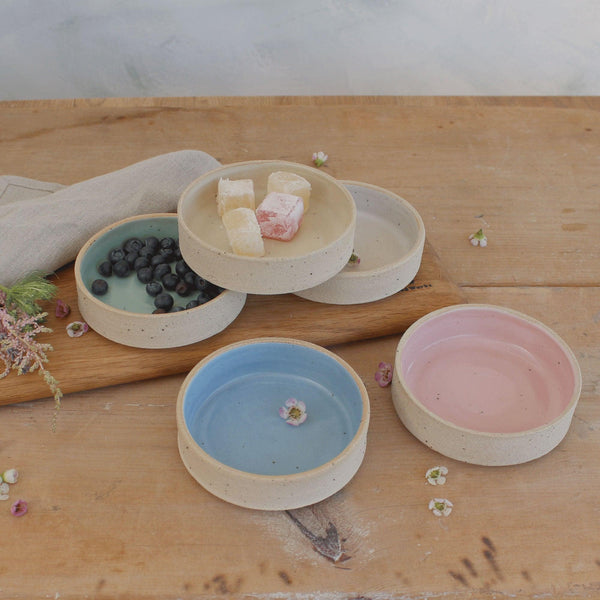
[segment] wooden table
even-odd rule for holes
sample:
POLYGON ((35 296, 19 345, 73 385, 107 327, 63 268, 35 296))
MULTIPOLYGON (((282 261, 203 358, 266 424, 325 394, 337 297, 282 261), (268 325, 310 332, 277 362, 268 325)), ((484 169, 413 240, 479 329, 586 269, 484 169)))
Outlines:
POLYGON ((53 404, 50 398, 0 407, 0 468, 17 467, 22 475, 10 495, 28 500, 31 511, 21 519, 12 517, 7 503, 0 506, 0 599, 91 598, 184 599, 227 596, 234 598, 482 598, 599 597, 600 395, 600 100, 596 98, 279 98, 121 99, 0 103, 0 172, 68 184, 106 173, 153 155, 186 148, 203 149, 224 163, 273 157, 307 164, 314 150, 328 152, 327 172, 336 177, 380 185, 406 197, 424 217, 428 240, 469 302, 498 303, 527 313, 555 329, 574 350, 583 372, 583 391, 568 435, 554 451, 537 461, 514 467, 484 468, 446 459, 413 439, 393 411, 390 388, 380 388, 372 378, 379 360, 392 360, 399 335, 333 347, 363 378, 371 399, 372 415, 365 461, 353 480, 340 492, 317 506, 292 513, 251 511, 222 502, 205 491, 187 474, 176 449, 175 399, 183 374, 65 395, 55 433, 51 427, 53 404), (452 500, 455 508, 448 518, 435 518, 427 508, 430 498, 440 494, 452 500), (425 470, 440 463, 449 467, 448 481, 443 488, 433 488, 424 481, 425 470), (323 539, 328 529, 339 538, 346 561, 329 561, 323 539), (472 248, 466 236, 483 226, 490 242, 487 248, 472 248))

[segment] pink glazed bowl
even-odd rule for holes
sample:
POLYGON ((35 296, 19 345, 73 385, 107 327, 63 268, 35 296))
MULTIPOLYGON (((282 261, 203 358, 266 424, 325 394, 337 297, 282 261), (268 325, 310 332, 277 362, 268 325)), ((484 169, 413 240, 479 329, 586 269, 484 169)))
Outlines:
POLYGON ((413 324, 402 337, 396 352, 392 390, 394 406, 403 423, 411 433, 426 445, 448 457, 473 464, 496 466, 522 463, 541 457, 558 445, 567 433, 581 390, 581 372, 574 354, 559 336, 540 322, 514 310, 490 305, 473 304, 448 307, 430 313, 413 324))

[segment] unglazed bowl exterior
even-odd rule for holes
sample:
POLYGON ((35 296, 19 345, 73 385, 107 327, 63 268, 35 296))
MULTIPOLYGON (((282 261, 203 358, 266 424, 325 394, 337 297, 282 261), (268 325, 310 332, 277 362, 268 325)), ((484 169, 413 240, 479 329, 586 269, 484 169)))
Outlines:
POLYGON ((179 451, 183 462, 191 475, 210 493, 228 502, 248 508, 263 510, 286 510, 314 504, 336 493, 350 481, 360 467, 365 452, 370 410, 367 392, 359 377, 346 362, 328 350, 307 342, 286 338, 257 338, 226 346, 206 357, 187 376, 180 389, 176 407, 179 451), (278 412, 290 396, 306 402, 306 422, 296 426, 288 424, 278 412))
POLYGON ((191 268, 203 277, 224 288, 241 292, 266 295, 288 293, 315 286, 332 277, 346 265, 352 253, 356 219, 356 210, 353 199, 347 189, 331 176, 313 167, 285 161, 264 160, 230 164, 208 172, 190 184, 179 199, 178 212, 181 253, 191 268), (219 179, 253 179, 257 206, 266 193, 268 175, 277 171, 290 171, 307 179, 312 187, 310 205, 294 238, 289 241, 264 239, 265 255, 260 257, 236 255, 230 246, 222 220, 217 211, 216 196, 219 179))
POLYGON ((428 314, 413 324, 402 337, 396 351, 392 388, 393 403, 402 422, 411 433, 429 447, 450 458, 474 464, 496 466, 516 464, 531 461, 548 453, 560 443, 568 431, 581 391, 581 372, 573 352, 557 334, 539 321, 511 309, 485 304, 464 304, 441 309, 428 314))

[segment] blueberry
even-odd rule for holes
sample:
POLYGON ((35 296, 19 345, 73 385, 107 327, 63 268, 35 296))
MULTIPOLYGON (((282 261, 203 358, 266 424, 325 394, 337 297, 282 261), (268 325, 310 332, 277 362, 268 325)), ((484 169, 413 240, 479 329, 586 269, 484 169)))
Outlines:
POLYGON ((180 248, 177 246, 174 251, 174 259, 178 261, 183 259, 180 248))
POLYGON ((164 275, 171 273, 170 265, 163 263, 157 265, 154 269, 154 279, 159 280, 161 280, 164 275))
POLYGON ((200 305, 200 304, 197 300, 193 300, 187 303, 185 308, 187 309, 191 309, 196 307, 200 305))
POLYGON ((125 259, 131 269, 134 269, 134 266, 135 262, 139 257, 138 253, 136 252, 130 252, 126 254, 125 259))
POLYGON ((208 295, 205 291, 201 291, 198 295, 196 299, 196 300, 199 304, 203 304, 212 300, 212 297, 208 295))
POLYGON ((91 289, 92 293, 98 296, 101 296, 107 293, 108 289, 108 283, 103 279, 95 279, 91 285, 91 289))
POLYGON ((221 288, 212 283, 208 282, 207 286, 204 291, 212 298, 210 299, 217 297, 223 290, 223 288, 221 288))
POLYGON ((112 275, 112 264, 109 260, 105 260, 107 261, 104 261, 99 265, 97 269, 99 274, 105 277, 108 277, 112 275))
POLYGON ((152 281, 146 285, 146 290, 147 294, 153 297, 155 297, 163 291, 162 285, 156 281, 152 281))
POLYGON ((116 276, 122 278, 127 277, 130 273, 130 269, 129 265, 126 260, 122 259, 117 262, 113 265, 113 271, 116 276))
POLYGON ((160 246, 160 243, 158 238, 154 236, 149 236, 144 240, 144 244, 147 248, 151 249, 153 253, 157 252, 160 246))
POLYGON ((139 256, 145 258, 149 260, 155 255, 155 251, 147 246, 143 246, 140 250, 139 252, 139 256))
POLYGON ((190 286, 194 289, 199 291, 204 290, 208 286, 208 282, 204 279, 195 273, 191 271, 184 275, 184 281, 190 286))
POLYGON ((142 283, 147 284, 151 282, 153 278, 153 270, 151 266, 147 266, 141 268, 137 270, 137 276, 138 280, 142 283))
POLYGON ((146 257, 142 256, 138 256, 133 265, 134 270, 138 271, 139 269, 150 266, 150 262, 146 257))
POLYGON ((178 312, 186 310, 184 308, 184 307, 177 305, 173 307, 170 312, 178 312))
POLYGON ((154 266, 161 264, 165 264, 168 262, 165 257, 159 254, 152 256, 150 260, 151 265, 154 266))
POLYGON ((162 292, 155 297, 154 304, 156 308, 163 309, 168 312, 172 307, 174 303, 173 297, 169 294, 165 292, 162 292))
POLYGON ((168 312, 165 309, 161 308, 155 308, 157 309, 153 310, 152 314, 163 314, 168 312))
POLYGON ((191 269, 190 268, 184 260, 178 260, 175 266, 175 271, 180 278, 184 278, 185 274, 191 271, 191 269))
POLYGON ((125 253, 121 248, 113 248, 109 253, 108 258, 113 265, 119 261, 124 259, 126 254, 125 253))
POLYGON ((160 248, 165 249, 170 249, 174 250, 177 246, 177 244, 173 237, 165 237, 160 240, 160 248))
POLYGON ((171 262, 175 261, 175 254, 174 249, 170 248, 161 248, 159 251, 159 255, 164 257, 167 262, 171 262))
POLYGON ((171 273, 166 273, 161 279, 162 284, 167 290, 171 291, 175 290, 176 287, 179 282, 179 278, 175 274, 171 273))
POLYGON ((185 297, 191 294, 192 290, 192 289, 188 284, 183 281, 179 280, 177 284, 176 283, 175 292, 180 295, 178 296, 185 297))
POLYGON ((130 238, 124 242, 123 247, 126 253, 136 252, 136 253, 140 251, 144 244, 141 239, 137 238, 130 238))

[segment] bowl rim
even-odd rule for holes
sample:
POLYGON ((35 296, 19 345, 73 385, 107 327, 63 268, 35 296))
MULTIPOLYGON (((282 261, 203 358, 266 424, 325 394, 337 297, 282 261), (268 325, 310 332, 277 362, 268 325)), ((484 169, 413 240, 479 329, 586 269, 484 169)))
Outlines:
POLYGON ((409 250, 396 260, 381 265, 375 268, 361 271, 349 269, 344 269, 335 276, 346 279, 364 279, 385 274, 391 270, 401 267, 409 261, 423 249, 426 237, 426 233, 424 223, 421 216, 414 206, 402 197, 387 189, 373 184, 350 180, 338 180, 344 186, 354 186, 369 189, 383 194, 393 199, 410 213, 417 225, 417 236, 409 250))
POLYGON ((478 436, 482 438, 505 439, 512 439, 535 434, 553 427, 560 422, 573 411, 580 397, 582 386, 582 378, 580 366, 573 351, 560 336, 549 327, 540 321, 522 312, 502 306, 485 303, 466 303, 441 308, 431 312, 414 322, 404 333, 397 347, 394 359, 394 377, 402 385, 403 391, 418 408, 438 423, 455 431, 478 436), (443 314, 460 311, 466 311, 475 309, 508 314, 517 319, 528 323, 543 331, 560 347, 571 366, 574 378, 574 385, 570 400, 560 413, 550 421, 532 428, 514 432, 487 432, 458 425, 449 420, 443 418, 425 406, 412 392, 407 385, 401 369, 398 364, 403 350, 412 335, 419 327, 443 314))
POLYGON ((259 337, 232 343, 218 349, 205 357, 195 365, 185 378, 180 387, 176 403, 176 418, 178 432, 182 432, 192 441, 195 451, 213 468, 218 468, 230 476, 234 476, 246 480, 256 480, 264 482, 291 481, 300 482, 305 479, 311 479, 329 470, 350 455, 366 436, 370 419, 370 404, 368 394, 365 386, 361 379, 351 366, 343 359, 327 349, 310 342, 294 338, 278 337, 259 337), (342 451, 333 458, 318 466, 298 473, 271 475, 253 473, 235 468, 223 463, 201 448, 192 435, 187 427, 184 415, 184 407, 185 395, 189 384, 201 369, 213 359, 233 349, 260 343, 281 343, 305 347, 326 355, 338 362, 352 378, 357 386, 360 394, 362 409, 360 423, 354 435, 348 442, 342 451))
POLYGON ((273 159, 263 159, 257 160, 241 161, 222 165, 204 173, 191 182, 182 192, 178 201, 177 212, 179 224, 194 241, 206 250, 221 255, 245 262, 263 264, 295 261, 305 257, 309 258, 313 255, 321 253, 327 248, 346 236, 351 231, 355 229, 356 219, 356 207, 350 192, 334 177, 314 167, 296 162, 273 159), (339 187, 349 201, 349 208, 351 215, 350 221, 341 234, 334 240, 309 252, 292 256, 264 256, 258 257, 241 255, 237 255, 229 249, 225 250, 215 247, 196 235, 190 228, 184 218, 182 208, 186 198, 189 194, 191 189, 197 185, 199 181, 210 178, 219 172, 230 168, 272 164, 295 169, 305 170, 339 187))
POLYGON ((92 294, 83 280, 81 272, 81 264, 86 253, 92 245, 104 235, 116 228, 129 222, 161 218, 177 219, 177 213, 153 213, 131 216, 120 220, 106 226, 91 236, 79 251, 75 260, 74 271, 77 288, 85 295, 87 300, 91 302, 98 308, 113 314, 128 318, 135 314, 135 318, 150 318, 155 322, 159 322, 176 318, 183 318, 182 314, 189 314, 205 307, 209 304, 219 299, 222 294, 243 294, 240 292, 236 292, 225 289, 219 295, 207 302, 191 309, 184 311, 153 314, 136 312, 114 307, 104 302, 99 298, 92 294))

